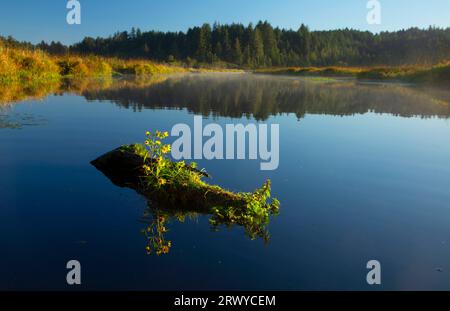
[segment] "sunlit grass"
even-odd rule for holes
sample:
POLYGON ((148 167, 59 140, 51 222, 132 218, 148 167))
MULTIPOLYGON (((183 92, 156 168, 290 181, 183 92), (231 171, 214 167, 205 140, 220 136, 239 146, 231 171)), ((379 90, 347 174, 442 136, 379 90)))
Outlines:
POLYGON ((46 54, 41 51, 34 51, 8 48, 3 46, 0 44, 0 83, 29 82, 35 80, 51 80, 58 79, 59 75, 59 69, 55 62, 46 54))
POLYGON ((366 67, 338 67, 334 66, 326 67, 293 67, 271 68, 256 70, 255 73, 273 74, 303 76, 325 76, 334 77, 338 76, 347 77, 355 77, 359 79, 382 80, 396 80, 414 83, 435 84, 448 84, 450 81, 450 61, 433 66, 406 66, 392 67, 388 66, 366 67))
POLYGON ((75 55, 57 56, 50 56, 44 52, 39 50, 33 50, 5 47, 0 41, 0 83, 4 84, 9 83, 20 83, 38 80, 51 80, 58 79, 62 77, 110 77, 114 75, 126 75, 145 76, 149 75, 185 72, 190 71, 182 67, 165 64, 160 64, 146 60, 124 60, 116 58, 107 58, 95 56, 79 56, 75 55))
POLYGON ((353 76, 358 74, 364 71, 365 69, 361 67, 344 67, 331 66, 327 67, 284 67, 268 68, 256 70, 257 73, 280 74, 294 75, 315 76, 353 76))

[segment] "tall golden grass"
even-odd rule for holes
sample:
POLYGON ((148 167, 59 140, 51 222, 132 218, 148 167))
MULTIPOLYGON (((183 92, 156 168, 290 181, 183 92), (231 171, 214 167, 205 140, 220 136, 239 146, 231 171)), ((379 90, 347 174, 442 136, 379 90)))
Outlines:
POLYGON ((16 82, 49 79, 54 79, 59 77, 59 68, 55 62, 47 55, 41 51, 24 50, 8 48, 0 45, 0 82, 16 82))
POLYGON ((307 76, 338 76, 355 77, 359 79, 382 80, 396 80, 414 83, 437 84, 446 84, 450 83, 450 61, 432 66, 407 66, 391 67, 387 66, 367 67, 339 67, 335 66, 323 67, 295 67, 271 68, 256 70, 256 73, 307 76))
POLYGON ((358 78, 363 79, 390 80, 397 80, 414 83, 435 84, 450 84, 450 61, 429 67, 421 66, 387 67, 371 68, 362 72, 357 75, 358 78))
POLYGON ((106 77, 114 75, 125 75, 127 74, 140 76, 147 75, 175 73, 189 71, 181 67, 160 64, 145 60, 123 60, 115 58, 106 58, 95 56, 76 56, 72 55, 62 56, 50 56, 42 51, 4 47, 0 41, 0 83, 21 83, 40 80, 57 79, 64 77, 106 77))
POLYGON ((256 70, 256 73, 279 74, 297 75, 312 76, 355 76, 365 70, 361 67, 348 67, 330 66, 327 67, 287 67, 271 68, 267 68, 256 70))

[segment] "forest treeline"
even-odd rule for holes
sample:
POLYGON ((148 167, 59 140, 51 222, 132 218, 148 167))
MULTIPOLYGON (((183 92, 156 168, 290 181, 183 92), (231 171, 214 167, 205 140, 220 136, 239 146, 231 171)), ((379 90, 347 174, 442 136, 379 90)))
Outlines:
POLYGON ((347 29, 324 31, 312 31, 303 23, 298 30, 290 30, 275 28, 267 22, 260 22, 255 25, 232 24, 228 25, 217 24, 191 28, 184 32, 169 32, 151 31, 145 32, 134 28, 129 31, 119 32, 107 38, 93 38, 89 37, 69 47, 58 42, 40 43, 37 47, 53 54, 75 53, 80 54, 92 54, 111 57, 152 59, 152 60, 169 62, 182 61, 191 66, 198 64, 213 64, 222 63, 233 66, 256 68, 278 66, 363 66, 386 65, 392 66, 405 65, 430 65, 450 60, 450 28, 442 28, 430 27, 426 29, 413 28, 392 32, 382 32, 377 34, 367 31, 347 29))

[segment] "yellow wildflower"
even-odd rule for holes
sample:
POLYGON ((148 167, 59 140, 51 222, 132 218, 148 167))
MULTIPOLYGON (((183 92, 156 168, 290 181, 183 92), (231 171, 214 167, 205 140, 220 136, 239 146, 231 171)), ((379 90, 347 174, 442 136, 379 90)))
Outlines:
POLYGON ((161 152, 165 154, 170 152, 171 150, 171 146, 169 145, 165 145, 161 148, 161 152))

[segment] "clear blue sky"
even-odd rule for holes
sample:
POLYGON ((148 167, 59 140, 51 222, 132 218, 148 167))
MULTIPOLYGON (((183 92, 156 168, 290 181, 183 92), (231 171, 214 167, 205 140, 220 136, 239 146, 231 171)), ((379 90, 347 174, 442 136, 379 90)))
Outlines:
POLYGON ((302 22, 314 30, 332 29, 348 27, 376 32, 383 30, 395 30, 415 26, 423 28, 432 25, 443 27, 450 27, 450 0, 379 0, 382 7, 382 24, 379 26, 366 24, 367 11, 366 6, 368 0, 187 0, 79 0, 82 6, 82 25, 70 26, 66 23, 66 0, 0 0, 0 35, 11 35, 18 39, 34 42, 54 40, 71 43, 81 40, 84 36, 107 36, 117 31, 128 30, 134 26, 146 30, 178 31, 207 22, 212 23, 216 21, 223 23, 240 22, 245 24, 262 20, 267 20, 275 26, 297 29, 302 22))

